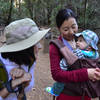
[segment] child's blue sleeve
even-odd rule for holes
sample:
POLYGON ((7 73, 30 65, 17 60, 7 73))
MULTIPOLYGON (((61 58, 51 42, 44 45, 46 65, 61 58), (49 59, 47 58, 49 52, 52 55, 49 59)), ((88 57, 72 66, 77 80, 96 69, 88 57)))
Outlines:
POLYGON ((75 49, 77 50, 73 50, 73 53, 79 58, 84 58, 84 54, 82 53, 80 49, 75 49))
POLYGON ((95 51, 89 51, 81 50, 82 54, 83 52, 84 57, 89 58, 94 58, 95 56, 95 51))

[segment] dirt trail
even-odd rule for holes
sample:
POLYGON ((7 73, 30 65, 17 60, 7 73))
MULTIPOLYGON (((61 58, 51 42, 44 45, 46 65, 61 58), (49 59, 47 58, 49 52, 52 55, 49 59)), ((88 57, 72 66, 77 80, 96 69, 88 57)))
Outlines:
POLYGON ((43 47, 39 52, 39 57, 37 61, 37 63, 35 69, 35 74, 34 72, 35 76, 35 85, 34 89, 30 92, 29 92, 27 96, 28 98, 28 100, 52 100, 52 96, 50 94, 46 93, 44 89, 46 88, 44 87, 51 86, 54 81, 53 80, 50 73, 49 60, 49 54, 47 53, 43 53, 43 47))

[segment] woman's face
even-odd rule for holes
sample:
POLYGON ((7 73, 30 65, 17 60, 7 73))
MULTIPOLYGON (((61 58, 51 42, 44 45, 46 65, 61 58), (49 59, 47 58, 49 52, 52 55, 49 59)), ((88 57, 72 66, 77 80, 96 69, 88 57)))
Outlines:
POLYGON ((69 40, 67 41, 73 40, 75 32, 76 34, 78 30, 78 26, 76 21, 75 18, 71 17, 67 20, 65 20, 59 29, 60 32, 62 37, 67 40, 69 40))

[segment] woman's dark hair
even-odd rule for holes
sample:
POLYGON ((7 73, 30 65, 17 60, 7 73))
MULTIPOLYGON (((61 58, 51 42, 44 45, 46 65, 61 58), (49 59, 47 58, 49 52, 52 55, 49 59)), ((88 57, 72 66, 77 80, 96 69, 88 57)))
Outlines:
POLYGON ((1 53, 1 56, 6 59, 8 59, 13 62, 14 62, 19 65, 23 65, 21 64, 27 65, 31 65, 32 64, 32 60, 35 61, 36 59, 35 58, 34 51, 33 47, 31 47, 29 48, 21 51, 15 52, 13 52, 1 53))
POLYGON ((56 17, 56 23, 58 28, 60 28, 64 21, 70 19, 68 18, 72 17, 76 19, 76 15, 74 13, 71 9, 61 9, 58 13, 56 17))

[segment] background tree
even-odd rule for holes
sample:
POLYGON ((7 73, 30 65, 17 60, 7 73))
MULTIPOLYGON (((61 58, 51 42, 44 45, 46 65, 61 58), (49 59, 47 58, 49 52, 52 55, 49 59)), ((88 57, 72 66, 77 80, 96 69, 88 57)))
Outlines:
POLYGON ((55 17, 59 9, 64 8, 71 8, 76 14, 78 18, 78 20, 79 28, 83 30, 84 29, 90 29, 95 30, 95 31, 100 29, 100 25, 99 21, 100 17, 100 8, 99 3, 100 5, 100 0, 68 0, 49 0, 51 1, 45 0, 0 0, 0 23, 3 24, 10 24, 8 23, 14 20, 22 18, 29 17, 35 20, 38 25, 43 26, 47 26, 54 27, 55 25, 55 17))
POLYGON ((11 21, 12 12, 13 6, 13 0, 10 0, 10 5, 8 18, 6 24, 7 26, 11 21))

